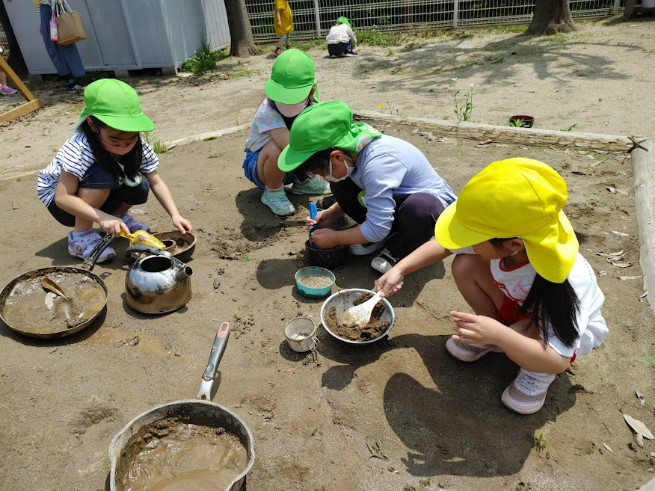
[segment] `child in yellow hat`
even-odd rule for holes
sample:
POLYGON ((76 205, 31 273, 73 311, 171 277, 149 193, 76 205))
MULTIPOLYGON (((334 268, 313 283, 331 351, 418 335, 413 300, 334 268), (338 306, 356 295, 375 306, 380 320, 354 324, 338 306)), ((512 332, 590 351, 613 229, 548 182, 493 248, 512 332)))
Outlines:
MULTIPOLYGON (((159 161, 153 150, 140 136, 141 131, 152 131, 155 124, 143 113, 136 90, 123 82, 113 79, 100 79, 85 87, 84 97, 85 107, 81 114, 76 133, 60 149, 50 164, 38 174, 37 195, 58 222, 73 229, 68 236, 68 251, 72 256, 84 259, 88 258, 101 236, 93 230, 93 224, 98 223, 105 232, 119 235, 121 231, 131 233, 141 230, 149 231, 149 227, 135 219, 128 211, 133 205, 145 203, 150 189, 171 218, 174 226, 182 233, 191 232, 192 224, 180 214, 168 187, 157 171, 159 161)), ((115 256, 115 251, 107 246, 96 262, 107 261, 115 256)))
POLYGON ((549 386, 557 374, 565 371, 577 356, 586 354, 602 343, 608 329, 601 313, 604 297, 597 283, 594 271, 578 250, 578 241, 571 225, 562 210, 567 198, 567 184, 551 167, 537 161, 521 157, 491 163, 467 183, 456 201, 441 214, 435 226, 436 239, 425 244, 396 265, 378 281, 377 289, 388 293, 407 274, 457 253, 452 264, 452 273, 458 288, 475 313, 450 312, 458 331, 445 343, 449 354, 462 361, 472 362, 491 352, 503 352, 520 367, 518 377, 504 390, 501 400, 507 407, 521 414, 533 414, 543 406, 549 386))

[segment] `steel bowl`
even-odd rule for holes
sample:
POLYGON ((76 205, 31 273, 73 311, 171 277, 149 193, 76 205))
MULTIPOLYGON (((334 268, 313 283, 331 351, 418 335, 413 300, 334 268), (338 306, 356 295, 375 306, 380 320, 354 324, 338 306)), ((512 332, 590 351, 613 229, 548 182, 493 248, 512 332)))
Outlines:
POLYGON ((353 288, 351 289, 345 289, 335 293, 325 300, 321 308, 320 315, 321 321, 323 326, 327 332, 338 340, 351 344, 369 344, 378 341, 383 338, 389 333, 393 326, 395 321, 395 315, 394 310, 390 302, 385 298, 381 298, 381 302, 385 305, 385 310, 380 319, 389 321, 389 326, 377 338, 361 341, 352 340, 345 338, 330 330, 325 321, 325 317, 327 310, 333 306, 336 308, 337 318, 344 311, 350 307, 354 306, 354 301, 359 298, 362 294, 375 294, 370 290, 353 288))

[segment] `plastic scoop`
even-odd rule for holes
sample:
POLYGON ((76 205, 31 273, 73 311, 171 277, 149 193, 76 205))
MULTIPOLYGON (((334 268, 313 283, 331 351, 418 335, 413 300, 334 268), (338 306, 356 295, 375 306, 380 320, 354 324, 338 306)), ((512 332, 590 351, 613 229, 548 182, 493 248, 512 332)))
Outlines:
POLYGON ((166 247, 164 243, 151 234, 143 230, 139 230, 131 234, 127 234, 121 230, 121 236, 128 239, 131 246, 136 244, 141 245, 152 247, 159 250, 164 250, 166 247))
MULTIPOLYGON (((373 297, 359 305, 353 306, 344 311, 340 319, 341 324, 352 327, 365 327, 369 322, 374 308, 381 298, 382 290, 373 295, 373 297)), ((391 289, 392 290, 400 286, 404 283, 400 282, 391 289)))
MULTIPOLYGON (((315 221, 317 214, 317 207, 315 202, 310 201, 309 204, 310 219, 315 221)), ((318 247, 313 240, 312 241, 311 235, 313 231, 321 227, 318 225, 314 224, 309 227, 309 242, 310 246, 317 248, 319 248, 318 247)))

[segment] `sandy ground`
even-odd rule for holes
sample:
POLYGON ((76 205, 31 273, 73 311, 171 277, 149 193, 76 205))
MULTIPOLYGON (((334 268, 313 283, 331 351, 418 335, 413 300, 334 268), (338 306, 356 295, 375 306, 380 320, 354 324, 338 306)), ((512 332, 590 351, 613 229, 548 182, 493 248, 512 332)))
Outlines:
MULTIPOLYGON (((214 400, 242 416, 255 436, 256 462, 248 478, 249 489, 553 489, 636 489, 654 477, 653 441, 639 448, 621 413, 627 413, 655 430, 655 376, 644 355, 655 355, 653 314, 643 294, 629 156, 434 139, 391 126, 384 129, 419 146, 456 191, 487 162, 519 154, 549 162, 566 178, 571 192, 566 210, 576 229, 591 236, 581 249, 594 268, 607 298, 604 313, 611 329, 605 345, 579 360, 552 384, 544 409, 532 416, 520 416, 505 409, 499 395, 516 374, 516 367, 499 353, 468 366, 450 358, 443 346, 453 329, 447 311, 467 308, 451 280, 450 260, 409 276, 401 293, 391 299, 397 320, 388 338, 367 346, 346 346, 320 328, 317 359, 290 351, 283 337, 284 324, 299 315, 319 323, 320 302, 302 298, 294 286, 293 273, 305 264, 307 197, 291 197, 299 212, 284 220, 271 214, 259 201, 259 192, 240 174, 244 132, 175 148, 161 155, 161 172, 199 237, 191 262, 194 297, 186 307, 172 314, 151 317, 134 313, 125 304, 124 280, 129 264, 121 259, 94 268, 110 290, 106 315, 81 333, 55 342, 25 338, 0 325, 0 410, 1 489, 104 489, 110 467, 107 452, 112 437, 133 417, 158 403, 195 397, 216 329, 224 319, 232 323, 232 333, 220 369, 220 385, 214 400), (618 268, 596 253, 624 250, 627 267, 618 268), (387 460, 372 457, 367 446, 383 446, 387 460), (634 391, 646 397, 642 406, 634 391)), ((509 115, 528 112, 536 117, 536 127, 598 133, 653 136, 653 71, 646 67, 655 47, 652 22, 588 25, 568 38, 530 40, 516 35, 479 35, 463 40, 416 40, 392 51, 363 47, 358 58, 330 60, 314 48, 322 99, 340 98, 358 108, 411 116, 453 119, 453 90, 475 83, 473 121, 503 125, 509 115)), ((0 254, 5 258, 0 285, 31 269, 77 263, 66 253, 65 229, 53 222, 35 197, 36 175, 71 132, 82 97, 65 95, 44 82, 33 89, 49 106, 35 114, 1 128, 2 156, 0 254)), ((272 59, 266 54, 246 61, 225 60, 217 74, 202 77, 134 79, 146 110, 158 125, 156 137, 166 141, 248 122, 260 100, 272 59), (237 70, 250 70, 250 76, 233 78, 237 70)), ((336 288, 372 288, 377 275, 368 265, 370 258, 353 258, 348 265, 335 269, 336 288)), ((170 220, 153 199, 135 212, 157 231, 171 230, 170 220)), ((126 245, 116 240, 120 259, 126 245)))

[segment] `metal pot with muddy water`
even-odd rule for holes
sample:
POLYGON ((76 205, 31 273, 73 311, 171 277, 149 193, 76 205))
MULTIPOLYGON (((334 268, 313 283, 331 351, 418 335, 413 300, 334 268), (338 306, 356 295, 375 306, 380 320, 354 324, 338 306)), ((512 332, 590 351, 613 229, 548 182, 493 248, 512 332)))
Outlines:
POLYGON ((136 311, 147 314, 161 314, 171 312, 180 308, 187 304, 192 295, 191 284, 192 268, 176 258, 168 252, 141 245, 133 245, 126 250, 127 254, 143 252, 149 254, 136 260, 131 266, 127 273, 125 282, 127 304, 136 311))

